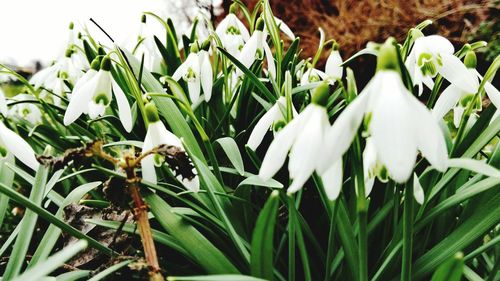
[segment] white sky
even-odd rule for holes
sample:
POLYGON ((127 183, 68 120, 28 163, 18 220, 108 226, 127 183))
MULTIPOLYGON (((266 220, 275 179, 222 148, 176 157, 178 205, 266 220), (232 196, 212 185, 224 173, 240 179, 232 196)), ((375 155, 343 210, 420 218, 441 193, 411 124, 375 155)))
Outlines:
MULTIPOLYGON (((122 43, 129 38, 136 38, 142 12, 151 11, 159 14, 165 11, 165 1, 161 0, 0 0, 0 62, 15 64, 21 66, 31 66, 35 60, 40 60, 46 64, 57 57, 63 49, 68 39, 68 26, 72 20, 75 24, 75 31, 81 30, 81 26, 86 25, 95 39, 105 40, 102 33, 87 19, 91 17, 103 27, 117 42, 122 43)), ((148 24, 154 20, 149 17, 148 24)))

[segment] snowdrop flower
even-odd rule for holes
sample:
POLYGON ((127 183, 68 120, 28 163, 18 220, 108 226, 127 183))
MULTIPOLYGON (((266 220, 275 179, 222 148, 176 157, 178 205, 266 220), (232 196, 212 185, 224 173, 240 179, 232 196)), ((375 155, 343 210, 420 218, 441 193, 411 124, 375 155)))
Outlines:
POLYGON ((34 85, 35 88, 45 87, 49 88, 49 86, 54 84, 54 80, 55 80, 61 77, 73 84, 80 78, 83 74, 82 70, 76 67, 74 62, 71 58, 73 54, 73 50, 68 49, 64 57, 60 59, 52 65, 34 74, 30 80, 30 83, 34 85))
POLYGON ((418 150, 426 157, 433 167, 440 171, 444 171, 447 167, 447 149, 443 135, 437 122, 430 111, 411 94, 405 87, 400 76, 396 50, 389 39, 381 48, 378 56, 377 71, 374 77, 354 101, 349 104, 326 134, 326 140, 319 163, 319 172, 325 171, 330 163, 342 158, 343 154, 347 151, 364 117, 368 124, 368 131, 372 138, 377 160, 383 165, 392 179, 399 183, 405 183, 412 174, 418 150))
POLYGON ((4 116, 6 116, 8 113, 7 103, 5 95, 2 89, 0 87, 0 113, 4 116))
POLYGON ((328 77, 328 79, 331 79, 333 83, 338 79, 342 79, 343 75, 343 69, 342 65, 343 61, 340 55, 339 50, 339 45, 335 42, 332 47, 331 53, 327 59, 325 67, 325 73, 328 77))
POLYGON ((35 153, 31 146, 21 137, 14 132, 7 128, 4 123, 0 122, 0 158, 6 158, 9 154, 13 155, 27 166, 34 170, 37 170, 39 163, 35 157, 35 153))
POLYGON ((293 32, 286 23, 282 22, 284 21, 276 17, 274 17, 274 19, 277 25, 281 31, 282 32, 288 37, 292 40, 296 40, 294 39, 296 38, 293 32))
POLYGON ((470 76, 464 64, 458 58, 453 55, 454 51, 453 45, 444 37, 437 35, 423 36, 415 40, 413 47, 405 63, 413 82, 414 86, 417 85, 419 89, 419 96, 423 90, 422 84, 425 84, 428 88, 432 89, 434 85, 433 79, 439 73, 453 85, 469 93, 474 93, 478 90, 475 85, 474 78, 470 76))
MULTIPOLYGON (((288 190, 289 193, 293 193, 299 190, 317 168, 317 160, 323 152, 323 140, 325 133, 330 126, 327 113, 325 106, 328 99, 329 91, 329 84, 323 84, 317 87, 313 95, 312 102, 295 118, 280 131, 276 135, 274 140, 269 147, 265 156, 258 176, 265 180, 269 180, 282 167, 290 150, 288 170, 293 181, 288 190)), ((341 159, 330 165, 321 176, 325 187, 325 191, 330 199, 335 199, 338 194, 342 180, 342 163, 341 159)))
POLYGON ((328 77, 326 73, 315 68, 310 68, 303 73, 301 77, 300 82, 301 85, 305 85, 317 82, 328 79, 328 77))
MULTIPOLYGON (((444 117, 446 113, 452 109, 454 113, 453 122, 456 127, 459 127, 462 116, 469 102, 476 102, 474 109, 481 109, 481 103, 480 99, 474 100, 475 92, 467 92, 452 84, 446 88, 437 100, 432 112, 435 117, 440 120, 444 117)), ((476 54, 472 51, 468 51, 465 57, 465 63, 470 76, 474 78, 474 84, 475 88, 479 88, 479 80, 482 80, 482 76, 475 69, 477 61, 476 54)), ((500 108, 500 93, 490 82, 486 82, 484 88, 487 95, 496 108, 500 108)))
POLYGON ((224 48, 234 57, 238 57, 239 54, 244 45, 244 43, 248 41, 250 36, 248 31, 244 25, 237 17, 231 9, 228 15, 220 22, 215 31, 217 35, 220 39, 224 48))
POLYGON ((42 123, 42 113, 40 109, 33 103, 28 101, 33 101, 37 100, 32 96, 27 94, 19 94, 11 98, 15 101, 26 101, 24 102, 13 105, 9 111, 8 115, 17 121, 24 120, 28 121, 32 126, 35 126, 42 123))
MULTIPOLYGON (((274 59, 270 48, 266 40, 267 34, 263 30, 264 26, 264 22, 260 17, 256 24, 256 28, 252 35, 243 47, 240 54, 238 58, 241 63, 247 68, 250 68, 256 60, 262 60, 265 54, 268 67, 268 73, 272 78, 276 77, 276 73, 274 59)), ((242 73, 242 72, 238 67, 237 72, 239 77, 242 73)))
POLYGON ((110 104, 114 95, 117 101, 119 118, 126 131, 130 132, 133 126, 132 121, 132 116, 130 106, 124 93, 115 81, 114 81, 110 71, 111 67, 111 62, 109 57, 104 57, 101 63, 100 70, 95 74, 88 74, 93 76, 83 85, 78 85, 73 94, 64 117, 64 123, 66 126, 72 123, 83 113, 87 113, 92 120, 104 114, 105 110, 110 104))
MULTIPOLYGON (((170 145, 178 147, 184 151, 183 145, 180 139, 165 128, 164 124, 160 121, 156 106, 152 103, 148 103, 146 106, 146 117, 148 120, 148 127, 142 150, 143 153, 161 145, 170 145)), ((148 155, 141 160, 142 172, 142 177, 143 179, 155 184, 157 183, 157 177, 155 169, 155 164, 160 165, 162 164, 157 155, 148 155)), ((184 178, 180 175, 176 176, 188 190, 195 192, 199 192, 199 179, 197 175, 193 179, 184 178)))
MULTIPOLYGON (((265 135, 273 125, 285 121, 286 115, 286 110, 287 106, 285 97, 281 96, 276 102, 259 120, 255 126, 249 138, 247 143, 248 147, 255 151, 261 143, 265 135)), ((298 114, 292 104, 292 110, 294 117, 298 114)))
POLYGON ((146 17, 144 14, 141 19, 141 23, 139 35, 139 44, 134 52, 134 54, 138 55, 138 59, 141 59, 142 54, 144 54, 144 67, 150 71, 158 73, 162 73, 163 67, 163 58, 154 40, 154 35, 148 27, 146 23, 146 17))
POLYGON ((206 103, 210 100, 212 92, 213 74, 209 56, 207 51, 198 49, 198 44, 195 42, 191 47, 191 51, 183 64, 179 66, 172 76, 173 79, 177 81, 182 77, 187 82, 190 99, 193 104, 197 103, 200 97, 200 85, 203 90, 204 96, 206 103))

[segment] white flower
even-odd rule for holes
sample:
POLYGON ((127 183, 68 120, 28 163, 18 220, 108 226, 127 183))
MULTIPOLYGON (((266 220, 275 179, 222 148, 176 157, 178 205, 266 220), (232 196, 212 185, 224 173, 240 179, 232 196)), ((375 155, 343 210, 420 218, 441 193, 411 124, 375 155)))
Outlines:
MULTIPOLYGON (((243 47, 239 55, 238 59, 246 68, 250 68, 255 61, 263 59, 265 53, 268 68, 268 72, 270 76, 274 79, 276 77, 276 73, 274 59, 270 48, 266 40, 267 34, 261 30, 256 29, 250 38, 243 47)), ((237 74, 241 76, 242 72, 238 67, 237 74)))
POLYGON ((303 73, 300 80, 300 84, 303 86, 309 84, 320 81, 325 80, 328 78, 327 74, 315 68, 310 68, 305 72, 303 73))
POLYGON ((285 23, 280 19, 276 17, 274 17, 274 19, 277 25, 282 32, 292 40, 295 40, 295 36, 293 32, 286 23, 285 23))
POLYGON ((106 109, 110 104, 114 95, 117 101, 119 118, 123 126, 127 132, 131 131, 133 126, 132 121, 132 116, 130 106, 124 93, 119 86, 114 80, 110 71, 111 63, 109 57, 105 57, 101 64, 101 69, 95 74, 90 73, 89 76, 93 76, 83 85, 79 84, 73 92, 71 100, 66 110, 64 118, 64 123, 66 126, 72 123, 83 113, 87 113, 92 120, 103 115, 106 109))
MULTIPOLYGON (((265 135, 274 124, 280 121, 284 121, 286 116, 286 101, 285 97, 281 96, 276 102, 259 120, 256 124, 249 138, 247 143, 248 147, 255 151, 261 143, 265 135)), ((293 115, 296 116, 297 114, 296 110, 292 107, 293 115)))
POLYGON ((0 113, 5 116, 8 114, 8 111, 6 98, 4 93, 2 89, 0 87, 0 113))
POLYGON ((16 104, 11 107, 8 114, 16 120, 25 120, 29 122, 33 126, 37 125, 42 123, 42 113, 40 109, 36 105, 29 101, 37 101, 33 96, 26 94, 19 94, 11 98, 15 101, 23 101, 16 104))
POLYGON ((415 40, 413 47, 405 63, 411 77, 414 85, 418 85, 419 89, 419 96, 423 90, 422 83, 432 90, 434 83, 432 79, 439 73, 453 85, 469 93, 474 93, 478 90, 476 84, 463 63, 458 58, 453 55, 454 51, 453 45, 444 37, 437 35, 430 35, 432 36, 421 37, 415 40))
POLYGON ((139 61, 144 53, 144 67, 152 72, 162 73, 162 68, 163 58, 158 48, 154 39, 154 35, 150 28, 146 23, 146 18, 147 17, 143 16, 142 21, 140 27, 139 37, 140 43, 134 51, 134 54, 138 56, 139 61))
MULTIPOLYGON (((155 107, 153 115, 156 115, 149 123, 147 131, 142 150, 143 153, 161 145, 170 145, 178 147, 184 151, 183 145, 180 139, 165 128, 164 124, 159 120, 157 111, 155 107)), ((155 160, 156 155, 148 155, 141 160, 142 172, 142 178, 152 183, 157 184, 157 177, 155 169, 155 162, 160 162, 155 160)), ((178 174, 177 179, 182 182, 187 189, 195 192, 199 191, 199 180, 198 175, 191 179, 183 178, 178 174)))
POLYGON ((182 77, 187 82, 190 98, 192 103, 197 103, 200 97, 200 85, 203 90, 205 101, 209 102, 212 92, 213 74, 209 56, 207 51, 203 50, 196 52, 193 50, 188 56, 185 62, 179 66, 172 76, 173 79, 177 81, 182 77))
POLYGON ((319 171, 325 170, 328 164, 341 158, 349 147, 365 115, 370 125, 368 130, 373 140, 373 145, 376 152, 376 158, 387 170, 391 178, 399 183, 405 183, 412 173, 418 150, 424 155, 434 168, 443 172, 447 167, 447 151, 443 135, 437 122, 429 110, 412 95, 405 87, 398 72, 391 69, 383 69, 378 71, 372 80, 354 101, 349 104, 326 134, 326 145, 321 155, 319 166, 319 171))
POLYGON ((235 14, 230 13, 220 22, 215 31, 221 41, 223 46, 232 56, 237 57, 239 55, 241 48, 243 48, 245 42, 249 40, 249 33, 243 23, 239 20, 235 14))
POLYGON ((50 89, 50 86, 54 84, 54 80, 61 78, 67 80, 73 84, 80 78, 83 74, 82 70, 76 66, 72 58, 74 51, 68 50, 65 56, 61 58, 52 65, 34 74, 30 80, 30 83, 34 85, 35 88, 45 87, 50 89))
POLYGON ((334 80, 331 82, 334 82, 339 79, 342 79, 343 75, 343 69, 342 65, 343 61, 338 50, 338 46, 335 45, 332 50, 326 62, 325 69, 325 73, 328 77, 328 78, 334 80))
POLYGON ((21 137, 12 131, 8 128, 0 121, 0 158, 4 158, 10 153, 13 155, 27 166, 34 170, 37 170, 39 163, 35 157, 35 153, 31 146, 21 137))
MULTIPOLYGON (((313 103, 309 104, 301 113, 277 133, 264 158, 258 175, 264 180, 268 180, 275 175, 284 163, 289 151, 290 151, 288 168, 290 176, 293 180, 287 191, 291 193, 298 191, 317 168, 317 161, 323 152, 323 141, 325 133, 330 126, 326 109, 324 104, 328 96, 328 84, 323 84, 317 88, 313 96, 313 103)), ((329 198, 333 200, 337 197, 342 181, 342 159, 328 166, 326 170, 320 174, 325 186, 325 190, 329 198)))
MULTIPOLYGON (((451 84, 440 95, 432 111, 434 116, 440 121, 452 108, 454 113, 454 124, 457 128, 459 125, 464 111, 467 106, 468 102, 475 102, 479 103, 475 109, 480 109, 481 105, 480 101, 473 100, 475 93, 467 92, 451 84)), ((487 95, 490 100, 498 110, 500 107, 500 93, 490 82, 486 82, 484 88, 487 95)), ((474 81, 478 88, 479 84, 478 80, 482 80, 482 76, 478 73, 476 69, 468 68, 469 75, 475 79, 474 81)))

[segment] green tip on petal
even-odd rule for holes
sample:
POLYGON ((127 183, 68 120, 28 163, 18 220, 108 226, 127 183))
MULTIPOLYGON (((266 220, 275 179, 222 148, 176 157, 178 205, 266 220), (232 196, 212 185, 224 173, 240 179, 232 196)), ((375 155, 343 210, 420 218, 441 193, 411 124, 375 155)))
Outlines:
POLYGON ((4 146, 0 146, 0 158, 4 158, 6 157, 8 152, 6 148, 4 146))
POLYGON ((101 104, 105 106, 107 106, 109 105, 111 101, 106 93, 97 93, 93 98, 95 104, 101 104))
POLYGON ((141 17, 141 23, 146 23, 146 15, 143 14, 141 17))
POLYGON ((329 96, 330 96, 330 88, 328 83, 323 83, 317 87, 312 95, 312 103, 323 106, 324 107, 327 105, 329 96))
POLYGON ((70 30, 73 30, 74 28, 74 23, 72 22, 70 22, 69 27, 70 30))
POLYGON ((390 38, 386 40, 386 41, 380 48, 378 55, 377 64, 377 71, 382 70, 394 70, 399 71, 399 67, 398 60, 397 51, 394 45, 395 40, 392 38, 390 38))
POLYGON ((255 27, 255 30, 263 31, 264 25, 264 21, 260 16, 257 20, 255 27))
POLYGON ((476 68, 477 64, 477 57, 474 51, 468 51, 465 56, 464 63, 467 68, 471 68, 472 69, 476 68))
POLYGON ((238 8, 236 3, 234 3, 230 6, 229 11, 230 15, 231 13, 234 14, 236 13, 237 9, 238 8))
POLYGON ((149 123, 154 123, 160 120, 157 108, 153 102, 149 102, 145 107, 145 111, 146 119, 147 119, 149 123))
POLYGON ((90 68, 97 71, 101 68, 100 67, 101 61, 99 57, 96 57, 92 62, 90 68))
POLYGON ((111 67, 111 61, 109 57, 107 56, 105 56, 102 60, 100 68, 101 69, 105 71, 110 71, 111 67))
POLYGON ((193 53, 198 53, 199 51, 199 47, 197 42, 193 42, 190 46, 190 52, 193 53))

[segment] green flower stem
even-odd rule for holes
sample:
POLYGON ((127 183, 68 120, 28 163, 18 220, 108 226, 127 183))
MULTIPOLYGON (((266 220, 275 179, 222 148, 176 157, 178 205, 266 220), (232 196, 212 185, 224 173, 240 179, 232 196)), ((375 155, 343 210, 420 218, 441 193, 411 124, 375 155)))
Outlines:
POLYGON ((414 202, 413 197, 413 175, 408 181, 405 188, 404 202, 403 219, 403 239, 402 268, 401 281, 411 281, 412 250, 413 220, 413 206, 414 202))
POLYGON ((355 171, 355 183, 357 191, 357 210, 359 230, 358 237, 358 252, 359 276, 358 281, 368 281, 368 261, 367 230, 367 218, 368 204, 365 193, 364 177, 362 157, 360 141, 358 135, 355 139, 353 147, 354 157, 353 171, 355 171))

